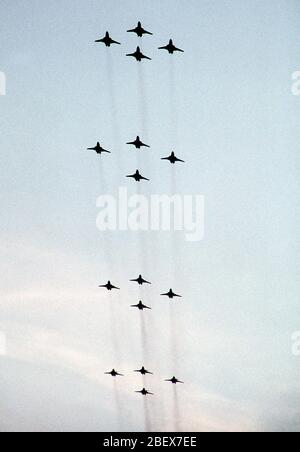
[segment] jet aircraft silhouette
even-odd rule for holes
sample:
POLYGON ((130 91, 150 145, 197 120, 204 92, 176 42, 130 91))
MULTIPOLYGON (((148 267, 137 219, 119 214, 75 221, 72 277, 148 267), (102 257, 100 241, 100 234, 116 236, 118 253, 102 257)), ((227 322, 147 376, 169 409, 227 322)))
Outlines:
POLYGON ((144 365, 140 370, 136 370, 133 372, 140 373, 143 375, 144 375, 148 374, 153 375, 153 373, 145 369, 144 365))
POLYGON ((176 157, 175 153, 173 151, 169 157, 162 158, 161 160, 166 160, 170 161, 171 164, 175 164, 176 162, 180 162, 185 163, 184 161, 176 157))
POLYGON ((109 280, 108 283, 104 285, 100 285, 99 288, 106 288, 108 291, 112 291, 113 289, 118 290, 120 290, 120 288, 113 286, 109 280))
POLYGON ((94 41, 97 43, 103 43, 107 46, 105 47, 109 47, 113 44, 121 45, 121 43, 114 40, 110 37, 109 32, 106 32, 105 37, 101 39, 94 41))
POLYGON ((167 296, 171 299, 175 298, 176 297, 182 298, 182 296, 175 294, 171 288, 170 291, 167 293, 161 294, 161 296, 167 296))
POLYGON ((125 376, 119 373, 114 369, 110 372, 106 372, 105 375, 111 375, 112 377, 123 376, 125 376))
POLYGON ((138 22, 138 24, 136 28, 129 30, 126 32, 132 33, 136 33, 138 37, 143 37, 144 34, 151 35, 153 35, 154 34, 148 31, 143 28, 141 22, 138 22))
POLYGON ((127 178, 131 178, 135 179, 136 182, 140 182, 142 180, 148 181, 150 180, 146 178, 141 175, 138 170, 137 170, 135 174, 126 176, 127 178))
POLYGON ((140 47, 137 47, 136 51, 135 52, 131 54, 130 54, 125 55, 129 57, 133 57, 139 62, 140 62, 144 59, 150 60, 152 59, 146 56, 141 52, 140 47))
POLYGON ((171 383, 176 385, 177 383, 184 384, 184 382, 180 381, 174 376, 172 379, 166 380, 164 381, 168 382, 172 382, 171 383))
POLYGON ((149 307, 143 304, 141 300, 137 305, 131 305, 131 307, 137 308, 142 311, 145 309, 151 310, 152 308, 149 307))
POLYGON ((87 148, 87 150, 94 151, 98 154, 101 155, 103 153, 111 153, 110 151, 106 150, 103 148, 102 147, 98 141, 96 146, 91 148, 87 148))
POLYGON ((148 391, 144 388, 140 391, 136 391, 134 392, 142 394, 144 396, 150 395, 154 395, 154 394, 148 391))
POLYGON ((128 142, 127 145, 132 145, 136 147, 137 149, 141 149, 141 147, 145 147, 150 148, 150 146, 146 144, 145 144, 141 141, 139 136, 137 136, 136 140, 131 142, 128 142))
POLYGON ((142 275, 138 275, 140 276, 136 279, 129 280, 132 282, 136 282, 140 285, 147 284, 151 284, 151 283, 147 281, 144 279, 143 279, 142 275))
POLYGON ((184 51, 176 47, 173 43, 172 39, 170 39, 169 44, 165 46, 161 47, 158 48, 161 50, 166 50, 171 54, 175 54, 173 53, 177 51, 180 52, 184 52, 184 51))

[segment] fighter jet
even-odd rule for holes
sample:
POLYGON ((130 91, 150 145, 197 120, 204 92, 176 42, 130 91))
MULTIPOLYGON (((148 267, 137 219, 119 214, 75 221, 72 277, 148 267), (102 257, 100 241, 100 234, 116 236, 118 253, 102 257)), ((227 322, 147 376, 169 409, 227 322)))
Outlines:
POLYGON ((147 284, 151 284, 151 283, 147 281, 144 279, 143 279, 142 275, 138 275, 140 276, 136 279, 129 280, 132 282, 136 282, 140 285, 147 284))
POLYGON ((141 149, 141 147, 145 147, 150 148, 150 146, 146 144, 145 144, 141 141, 139 136, 137 136, 135 141, 129 142, 128 141, 127 145, 132 145, 136 147, 137 149, 141 149))
POLYGON ((141 22, 138 22, 138 24, 136 28, 129 30, 126 32, 132 33, 136 33, 138 37, 143 37, 144 34, 152 35, 154 34, 150 32, 145 30, 142 26, 141 22))
POLYGON ((144 396, 150 395, 154 395, 154 394, 148 391, 144 388, 140 391, 136 391, 134 392, 142 394, 144 396))
POLYGON ((121 377, 125 376, 119 373, 114 369, 110 372, 106 372, 105 375, 111 375, 113 377, 121 376, 123 376, 121 377))
POLYGON ((167 296, 171 299, 175 298, 176 297, 182 298, 182 296, 175 294, 171 288, 170 291, 167 293, 161 294, 161 296, 167 296))
POLYGON ((101 39, 94 41, 97 43, 103 43, 107 46, 105 47, 109 47, 113 44, 116 44, 121 45, 121 43, 116 41, 115 41, 110 37, 109 32, 106 32, 105 37, 101 39))
POLYGON ((141 52, 140 47, 137 47, 137 48, 136 52, 135 52, 131 54, 127 54, 126 56, 137 58, 135 59, 139 62, 141 62, 143 58, 144 59, 150 60, 152 59, 146 56, 141 52))
POLYGON ((184 382, 180 381, 174 376, 172 379, 166 380, 164 381, 168 382, 172 382, 171 383, 176 385, 177 383, 184 384, 184 382))
POLYGON ((103 148, 102 147, 98 141, 96 146, 91 148, 87 148, 87 150, 91 151, 95 151, 97 154, 101 155, 103 153, 111 153, 110 151, 106 150, 103 148))
POLYGON ((120 290, 120 288, 113 286, 109 280, 108 283, 105 285, 100 285, 99 288, 105 288, 109 291, 112 291, 113 289, 118 290, 120 290))
POLYGON ((174 54, 175 51, 181 52, 185 52, 184 51, 174 46, 172 39, 170 39, 169 44, 165 46, 161 47, 158 48, 161 50, 167 50, 170 54, 174 54))
POLYGON ((138 170, 137 170, 135 174, 126 176, 127 178, 131 178, 135 179, 136 182, 140 182, 142 180, 148 181, 150 180, 146 178, 141 175, 138 170))
POLYGON ((184 163, 184 161, 176 157, 174 152, 173 151, 169 157, 162 158, 161 160, 166 160, 170 161, 171 164, 175 164, 176 162, 180 162, 184 163))
POLYGON ((146 370, 144 366, 139 370, 136 370, 133 372, 140 373, 143 375, 144 375, 148 374, 153 375, 153 373, 146 370))
POLYGON ((145 309, 151 310, 152 308, 149 307, 143 304, 141 300, 137 305, 131 305, 131 307, 137 308, 142 311, 145 309))

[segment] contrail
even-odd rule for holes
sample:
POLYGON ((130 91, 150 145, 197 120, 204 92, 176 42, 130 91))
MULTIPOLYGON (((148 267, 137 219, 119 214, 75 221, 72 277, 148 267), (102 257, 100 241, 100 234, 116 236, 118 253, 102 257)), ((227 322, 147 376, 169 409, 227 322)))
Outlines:
MULTIPOLYGON (((143 64, 137 64, 138 76, 138 109, 140 121, 140 133, 147 144, 148 142, 149 134, 148 125, 149 121, 148 114, 148 103, 146 86, 144 70, 143 64)), ((147 274, 148 272, 148 241, 146 235, 142 230, 138 232, 139 237, 139 241, 138 246, 140 254, 140 263, 142 267, 140 270, 147 274)), ((149 150, 145 151, 137 150, 137 168, 143 168, 150 169, 149 160, 149 150)), ((137 194, 141 196, 141 184, 138 184, 137 194)))
MULTIPOLYGON (((170 144, 172 147, 172 151, 177 152, 179 145, 178 118, 177 98, 177 94, 176 75, 174 57, 171 55, 169 59, 169 101, 170 123, 170 144)), ((171 247, 171 253, 173 265, 173 278, 175 283, 178 279, 179 275, 178 266, 178 262, 180 262, 179 250, 178 245, 178 240, 175 233, 173 231, 170 245, 171 247)), ((177 186, 176 167, 172 165, 170 169, 171 173, 170 187, 171 195, 176 195, 178 192, 177 186)), ((175 221, 175 215, 174 218, 175 221)))
POLYGON ((170 343, 171 349, 172 365, 175 371, 177 372, 179 364, 178 343, 178 332, 177 319, 175 309, 175 305, 171 301, 169 306, 170 326, 170 343))
POLYGON ((116 378, 113 379, 114 392, 114 396, 116 408, 117 417, 118 421, 118 431, 122 431, 122 414, 121 416, 122 410, 122 404, 120 398, 119 390, 118 385, 116 378))
POLYGON ((149 409, 147 397, 144 397, 144 412, 145 430, 147 432, 151 432, 152 428, 151 425, 151 421, 149 409))
POLYGON ((146 140, 148 140, 148 111, 147 94, 145 81, 144 70, 143 64, 139 64, 138 67, 138 82, 139 104, 139 115, 141 120, 141 124, 140 125, 142 134, 144 135, 146 140))
POLYGON ((144 363, 146 363, 148 359, 149 355, 148 350, 148 343, 146 327, 145 320, 143 312, 140 313, 141 329, 141 336, 142 352, 144 363))
POLYGON ((170 142, 172 146, 174 151, 178 145, 178 115, 177 108, 176 81, 176 77, 174 61, 174 57, 170 55, 169 66, 169 99, 170 103, 169 104, 170 113, 171 127, 170 125, 171 142, 170 142))
MULTIPOLYGON (((103 238, 102 242, 102 246, 104 250, 105 258, 110 274, 112 275, 114 274, 114 270, 113 249, 111 237, 111 231, 107 231, 105 232, 101 232, 103 238), (105 233, 105 238, 104 236, 105 233)), ((99 176, 100 182, 99 186, 101 195, 105 195, 109 194, 107 181, 105 172, 105 168, 102 166, 106 163, 102 160, 100 155, 98 160, 99 170, 99 176)))
POLYGON ((113 298, 111 294, 109 294, 109 303, 110 323, 111 339, 113 346, 114 357, 114 361, 120 365, 122 356, 121 358, 120 344, 118 338, 118 313, 117 313, 113 298))
POLYGON ((173 395, 174 413, 174 431, 176 432, 180 432, 181 430, 181 422, 180 411, 178 394, 176 385, 173 385, 173 395))
POLYGON ((121 142, 120 137, 120 130, 119 123, 117 106, 115 90, 115 76, 113 62, 111 53, 110 49, 106 49, 106 61, 107 75, 108 91, 110 100, 111 118, 112 131, 114 151, 116 153, 118 162, 118 169, 120 170, 122 167, 121 159, 122 155, 120 151, 121 142))

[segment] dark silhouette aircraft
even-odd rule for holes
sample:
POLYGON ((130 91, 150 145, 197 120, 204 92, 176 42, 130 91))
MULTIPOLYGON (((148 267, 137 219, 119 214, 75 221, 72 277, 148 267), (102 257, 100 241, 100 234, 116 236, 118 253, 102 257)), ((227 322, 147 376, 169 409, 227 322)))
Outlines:
POLYGON ((87 150, 94 151, 98 154, 101 155, 103 153, 111 153, 110 151, 106 150, 103 148, 102 147, 98 141, 96 146, 91 148, 87 148, 87 150))
POLYGON ((135 179, 136 182, 140 182, 142 180, 148 181, 150 180, 146 178, 141 175, 138 170, 137 170, 135 174, 126 176, 127 178, 131 178, 135 179))
POLYGON ((144 34, 151 35, 153 35, 154 34, 150 32, 145 30, 142 26, 141 22, 138 22, 138 24, 136 28, 129 30, 126 32, 132 33, 136 33, 138 37, 143 37, 144 34))
POLYGON ((108 282, 106 285, 102 285, 98 286, 101 288, 105 288, 109 291, 112 291, 113 289, 118 290, 120 290, 120 288, 113 286, 109 280, 108 282))
POLYGON ((151 284, 151 283, 147 281, 144 279, 143 279, 142 275, 138 275, 140 276, 136 279, 129 280, 132 282, 136 282, 140 285, 147 284, 151 284))
POLYGON ((176 47, 175 46, 173 43, 172 39, 170 39, 169 44, 165 46, 161 47, 158 48, 161 50, 166 50, 171 54, 172 54, 177 51, 180 52, 184 52, 184 51, 176 47))
POLYGON ((148 391, 144 388, 140 391, 136 391, 134 392, 142 394, 144 396, 150 395, 154 395, 154 394, 148 391))
POLYGON ((166 160, 170 161, 171 164, 175 164, 176 162, 180 162, 185 163, 184 161, 176 157, 174 152, 173 151, 169 157, 162 158, 161 160, 166 160))
POLYGON ((123 376, 125 376, 119 373, 114 369, 110 372, 106 372, 105 375, 111 375, 112 377, 123 376))
POLYGON ((150 60, 152 59, 146 56, 141 52, 140 47, 137 47, 137 49, 134 53, 125 55, 127 56, 136 58, 137 61, 140 62, 144 59, 150 60))
POLYGON ((131 305, 131 307, 137 308, 142 311, 145 309, 151 310, 151 308, 143 304, 141 300, 137 305, 131 305))
POLYGON ((150 148, 150 146, 146 144, 145 144, 141 141, 139 136, 137 136, 136 140, 131 142, 128 142, 127 145, 131 145, 135 146, 138 149, 142 148, 140 147, 145 147, 150 148))
POLYGON ((148 371, 149 370, 146 370, 144 366, 139 370, 136 370, 133 372, 140 373, 143 375, 144 375, 148 374, 153 375, 153 373, 148 371))
POLYGON ((171 288, 170 291, 168 293, 162 294, 160 295, 163 296, 167 296, 171 299, 175 298, 176 297, 182 298, 182 296, 175 294, 171 288))
POLYGON ((164 381, 169 382, 171 382, 173 384, 178 384, 176 383, 184 384, 184 382, 180 381, 174 376, 172 379, 166 380, 164 381))
POLYGON ((109 32, 106 32, 105 37, 101 39, 94 41, 97 43, 103 43, 107 46, 105 47, 109 47, 113 44, 121 45, 121 43, 116 41, 115 41, 110 37, 109 32))

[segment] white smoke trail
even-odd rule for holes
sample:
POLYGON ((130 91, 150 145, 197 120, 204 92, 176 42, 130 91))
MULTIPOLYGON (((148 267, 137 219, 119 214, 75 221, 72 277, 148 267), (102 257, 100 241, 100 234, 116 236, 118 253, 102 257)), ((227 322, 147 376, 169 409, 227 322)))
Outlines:
POLYGON ((141 64, 138 64, 138 84, 139 106, 139 116, 141 121, 140 125, 141 131, 145 140, 148 140, 148 110, 147 93, 145 80, 144 69, 142 62, 141 64))
POLYGON ((173 395, 174 413, 174 431, 176 432, 180 432, 181 430, 181 423, 180 408, 179 403, 178 390, 176 385, 173 385, 173 395))
POLYGON ((145 364, 148 360, 149 355, 148 350, 148 342, 147 333, 144 315, 142 311, 141 311, 140 315, 141 329, 141 335, 142 355, 143 361, 145 364))
POLYGON ((177 321, 176 308, 174 304, 174 302, 170 302, 169 308, 170 326, 170 344, 172 363, 173 368, 177 373, 179 366, 179 362, 178 343, 179 329, 177 321))
MULTIPOLYGON (((176 78, 176 74, 174 56, 170 54, 169 63, 169 102, 170 124, 170 144, 172 147, 171 151, 175 152, 175 155, 178 151, 179 145, 178 116, 177 87, 176 78)), ((180 278, 180 274, 179 269, 178 262, 181 262, 179 252, 179 242, 177 236, 173 231, 170 243, 171 250, 170 255, 172 256, 173 270, 173 276, 174 284, 180 278)), ((176 164, 171 166, 170 171, 171 171, 170 186, 170 194, 174 195, 178 194, 177 181, 177 175, 176 164)))
POLYGON ((145 432, 151 432, 152 428, 150 413, 147 397, 145 395, 144 400, 144 414, 145 428, 145 432))
POLYGON ((174 56, 170 55, 169 64, 169 99, 170 119, 171 123, 170 124, 170 132, 171 138, 170 145, 171 143, 173 152, 177 150, 178 142, 178 122, 177 99, 177 95, 176 91, 177 87, 176 82, 176 76, 175 69, 174 56))
POLYGON ((121 146, 120 133, 117 104, 116 100, 115 87, 115 76, 113 62, 111 53, 110 49, 107 49, 106 56, 107 80, 108 86, 108 90, 110 102, 111 120, 114 151, 117 156, 119 170, 122 168, 122 155, 120 151, 121 146))
POLYGON ((119 392, 118 383, 116 379, 117 378, 113 378, 114 394, 115 403, 117 416, 118 426, 117 431, 122 431, 123 426, 122 417, 122 405, 119 392))

